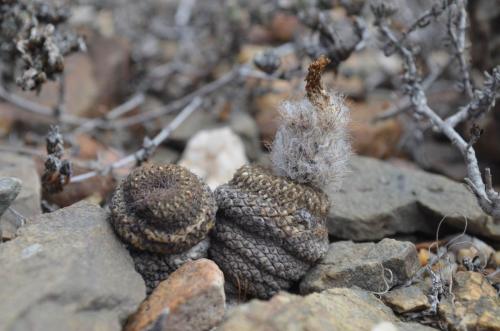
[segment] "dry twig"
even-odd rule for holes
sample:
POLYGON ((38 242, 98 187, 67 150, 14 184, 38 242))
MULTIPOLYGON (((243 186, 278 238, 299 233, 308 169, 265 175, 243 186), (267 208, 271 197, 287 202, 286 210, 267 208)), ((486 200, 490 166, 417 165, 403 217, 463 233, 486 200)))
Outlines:
POLYGON ((99 170, 88 172, 71 178, 71 183, 80 182, 95 176, 108 174, 115 169, 127 166, 133 163, 140 163, 146 161, 154 152, 161 143, 168 138, 170 134, 202 104, 201 98, 196 97, 175 117, 176 118, 160 131, 153 139, 145 138, 142 147, 137 151, 99 170))
MULTIPOLYGON (((494 190, 492 183, 490 169, 485 169, 485 177, 486 185, 483 180, 474 149, 454 128, 450 123, 442 119, 434 110, 429 107, 427 100, 418 72, 415 59, 412 50, 398 39, 395 34, 389 27, 386 22, 388 18, 392 15, 391 10, 384 5, 371 8, 376 16, 376 24, 380 32, 388 42, 385 49, 385 54, 390 54, 387 49, 394 49, 403 57, 405 74, 404 75, 405 87, 404 91, 409 96, 416 115, 430 121, 437 131, 442 132, 462 154, 467 167, 467 175, 466 182, 475 194, 482 209, 488 214, 492 216, 496 219, 500 219, 500 194, 494 190)), ((484 86, 485 93, 479 93, 477 100, 473 99, 470 104, 478 105, 476 107, 470 106, 466 107, 467 111, 461 110, 459 113, 463 114, 457 122, 470 118, 476 118, 490 109, 489 105, 494 104, 494 100, 498 97, 498 87, 500 84, 500 68, 494 68, 492 75, 487 76, 489 82, 484 86), (481 103, 478 100, 488 99, 490 103, 481 103), (485 104, 489 107, 481 107, 485 104)))

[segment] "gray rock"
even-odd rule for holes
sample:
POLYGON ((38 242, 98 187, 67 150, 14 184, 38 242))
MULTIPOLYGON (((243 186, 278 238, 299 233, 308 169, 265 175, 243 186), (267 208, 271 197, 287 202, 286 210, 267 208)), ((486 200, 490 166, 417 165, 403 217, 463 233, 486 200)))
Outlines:
POLYGON ((419 268, 417 252, 415 246, 409 242, 400 242, 393 239, 385 239, 377 243, 355 243, 348 241, 338 242, 330 244, 329 250, 323 259, 307 273, 300 285, 300 293, 307 293, 316 292, 335 287, 350 287, 357 286, 363 289, 376 292, 382 292, 391 287, 405 283, 412 277, 419 268), (390 269, 392 276, 392 280, 389 272, 382 269, 390 269))
POLYGON ((277 331, 285 330, 306 331, 321 331, 325 330, 338 331, 371 331, 383 321, 391 323, 394 327, 390 330, 409 331, 430 331, 435 329, 414 323, 405 323, 400 321, 393 312, 372 294, 359 289, 336 288, 317 293, 310 294, 304 297, 282 292, 273 297, 270 301, 253 300, 248 303, 235 308, 229 313, 227 319, 216 330, 221 331, 266 331, 270 330, 277 331))
POLYGON ((180 158, 180 153, 174 149, 162 146, 159 146, 153 155, 150 160, 153 162, 158 163, 165 163, 172 164, 177 163, 177 162, 180 158))
POLYGON ((18 230, 18 237, 0 246, 0 292, 4 300, 0 300, 0 324, 5 331, 32 330, 36 331, 79 330, 121 330, 123 322, 137 307, 145 296, 145 285, 139 274, 135 271, 132 260, 127 251, 115 236, 106 219, 107 215, 102 208, 86 202, 82 202, 49 214, 45 214, 35 219, 33 223, 18 230))
POLYGON ((331 235, 341 238, 359 241, 368 240, 376 240, 399 233, 407 234, 416 232, 435 233, 439 221, 446 216, 446 223, 460 229, 464 228, 464 216, 468 221, 467 232, 480 235, 496 240, 500 239, 500 222, 495 224, 492 218, 485 214, 479 206, 475 197, 464 184, 458 183, 441 176, 431 174, 417 170, 397 167, 374 159, 359 156, 353 157, 349 174, 344 181, 343 189, 331 196, 332 205, 328 221, 328 228, 331 235))
MULTIPOLYGON (((22 183, 19 179, 11 177, 4 177, 0 179, 0 218, 3 214, 15 199, 19 193, 21 189, 22 183)), ((1 227, 0 230, 1 232, 1 227)))
MULTIPOLYGON (((41 186, 39 177, 35 165, 34 161, 30 158, 11 153, 2 153, 0 160, 0 177, 15 177, 21 180, 23 184, 18 196, 12 204, 11 207, 26 218, 30 218, 41 213, 40 200, 41 202, 41 186)), ((0 219, 0 226, 3 236, 10 239, 14 237, 15 232, 20 225, 17 215, 7 210, 0 219)))

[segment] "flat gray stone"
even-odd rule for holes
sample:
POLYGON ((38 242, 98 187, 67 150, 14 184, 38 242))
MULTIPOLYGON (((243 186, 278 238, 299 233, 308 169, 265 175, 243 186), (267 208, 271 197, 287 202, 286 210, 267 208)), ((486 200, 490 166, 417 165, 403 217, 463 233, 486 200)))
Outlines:
POLYGON ((145 285, 140 275, 136 272, 131 258, 125 247, 118 241, 106 219, 106 213, 101 207, 85 202, 81 202, 49 214, 44 214, 34 219, 33 223, 20 229, 17 238, 0 245, 0 292, 3 299, 0 302, 0 325, 2 330, 9 331, 31 330, 36 331, 63 331, 121 330, 126 317, 133 312, 145 297, 145 285))
MULTIPOLYGON (((0 177, 16 177, 22 181, 22 186, 18 196, 10 206, 27 219, 41 214, 41 188, 40 179, 34 162, 31 158, 22 156, 12 153, 2 153, 0 160, 0 177)), ((0 227, 4 236, 10 239, 14 237, 15 232, 20 225, 18 218, 15 214, 7 210, 0 219, 0 227)))
POLYGON ((435 175, 417 170, 398 167, 375 159, 357 156, 352 158, 350 172, 344 181, 343 188, 331 197, 332 205, 327 223, 330 234, 336 237, 358 241, 376 240, 396 234, 408 234, 419 232, 434 234, 441 219, 446 216, 446 224, 462 230, 464 226, 464 216, 468 221, 467 232, 496 240, 500 240, 500 222, 495 223, 492 218, 483 212, 473 194, 464 184, 456 182, 439 175, 435 175))
POLYGON ((0 217, 11 204, 15 199, 18 195, 21 189, 22 183, 19 179, 12 177, 2 177, 0 180, 0 217))
POLYGON ((412 243, 399 241, 392 239, 385 239, 377 243, 354 243, 350 241, 343 241, 330 244, 328 252, 323 259, 307 273, 300 285, 300 293, 318 292, 331 288, 356 286, 369 291, 382 292, 394 286, 403 284, 409 280, 419 268, 419 263, 416 248, 412 243), (390 269, 392 276, 392 282, 389 272, 383 268, 390 269))

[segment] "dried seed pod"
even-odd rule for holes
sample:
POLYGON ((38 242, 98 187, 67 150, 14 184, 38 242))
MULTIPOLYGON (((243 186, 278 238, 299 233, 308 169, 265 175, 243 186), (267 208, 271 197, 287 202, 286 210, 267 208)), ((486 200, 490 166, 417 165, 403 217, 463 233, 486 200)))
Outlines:
POLYGON ((111 214, 110 221, 119 237, 130 246, 138 271, 143 275, 150 290, 181 264, 184 259, 197 258, 205 255, 208 245, 199 243, 207 239, 208 233, 214 225, 216 206, 213 195, 208 186, 195 175, 185 168, 177 165, 169 164, 165 165, 144 165, 133 170, 126 179, 118 185, 110 204, 111 214))
POLYGON ((217 213, 217 221, 211 239, 210 255, 223 271, 226 278, 227 290, 237 294, 268 298, 281 289, 286 289, 301 278, 305 273, 328 249, 328 234, 325 223, 329 207, 328 197, 320 190, 306 184, 297 183, 287 178, 273 175, 270 170, 257 166, 244 166, 238 170, 230 182, 217 188, 215 194, 219 209, 217 213))

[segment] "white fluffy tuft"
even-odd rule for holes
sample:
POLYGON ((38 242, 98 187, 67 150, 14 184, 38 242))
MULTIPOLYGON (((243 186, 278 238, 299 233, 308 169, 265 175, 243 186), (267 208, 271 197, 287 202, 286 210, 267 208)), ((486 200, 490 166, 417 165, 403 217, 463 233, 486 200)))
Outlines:
POLYGON ((340 188, 341 183, 346 171, 351 152, 351 147, 347 127, 349 119, 349 110, 345 104, 342 97, 338 95, 329 95, 329 105, 318 110, 308 99, 296 102, 286 102, 281 105, 280 112, 283 121, 278 129, 272 148, 271 155, 274 170, 277 175, 284 176, 301 183, 309 183, 321 189, 328 194, 340 188))

